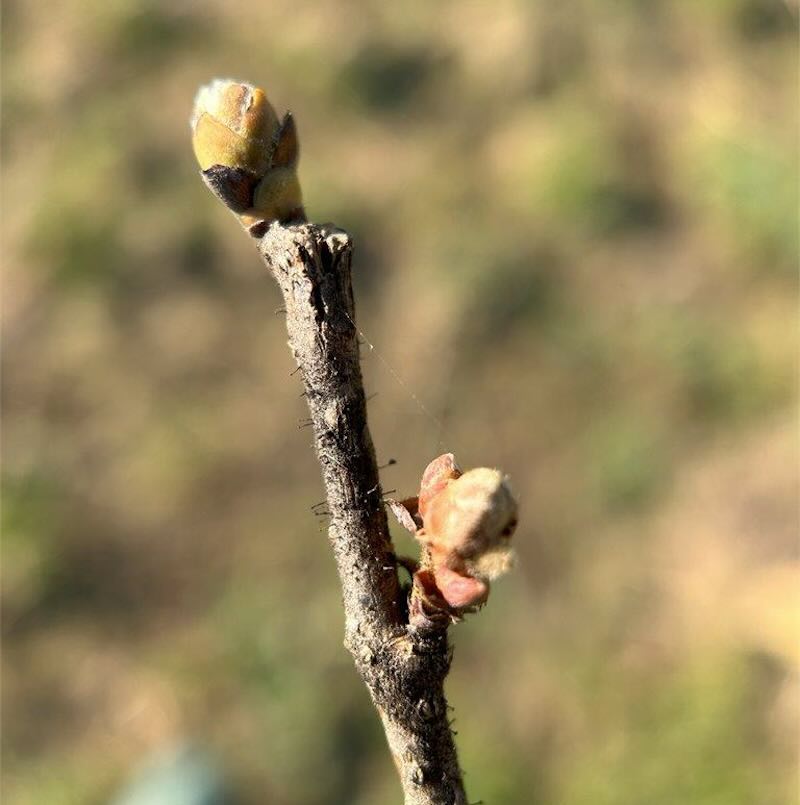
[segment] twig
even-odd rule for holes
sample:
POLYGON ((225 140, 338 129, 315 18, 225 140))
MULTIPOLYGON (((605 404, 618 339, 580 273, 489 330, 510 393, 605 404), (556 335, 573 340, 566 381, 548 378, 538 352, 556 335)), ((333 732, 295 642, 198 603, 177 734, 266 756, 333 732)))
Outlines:
POLYGON ((448 718, 443 686, 451 660, 445 628, 415 629, 408 626, 379 481, 377 464, 367 421, 350 272, 352 244, 348 234, 332 227, 310 224, 282 225, 274 222, 258 240, 259 251, 284 296, 289 344, 303 378, 331 519, 328 533, 340 576, 345 614, 345 642, 377 708, 404 789, 406 805, 463 805, 467 802, 448 718))

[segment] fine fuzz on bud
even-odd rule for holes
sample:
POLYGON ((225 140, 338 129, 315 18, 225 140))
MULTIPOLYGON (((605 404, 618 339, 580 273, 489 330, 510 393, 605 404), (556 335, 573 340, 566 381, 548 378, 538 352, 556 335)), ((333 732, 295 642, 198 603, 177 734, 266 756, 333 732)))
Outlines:
POLYGON ((284 222, 303 217, 302 196, 296 170, 299 152, 296 130, 293 119, 289 113, 280 122, 264 91, 250 84, 218 79, 198 90, 191 120, 193 148, 205 182, 214 193, 250 227, 259 222, 277 220, 284 222))
MULTIPOLYGON (((517 505, 505 476, 497 470, 486 468, 476 468, 448 481, 421 511, 424 534, 417 537, 427 545, 435 562, 459 570, 470 564, 474 569, 472 575, 492 579, 508 565, 507 561, 498 561, 499 557, 510 552, 508 542, 517 524, 517 505), (488 562, 481 560, 490 553, 497 558, 488 562)), ((425 497, 421 489, 420 498, 425 497)))

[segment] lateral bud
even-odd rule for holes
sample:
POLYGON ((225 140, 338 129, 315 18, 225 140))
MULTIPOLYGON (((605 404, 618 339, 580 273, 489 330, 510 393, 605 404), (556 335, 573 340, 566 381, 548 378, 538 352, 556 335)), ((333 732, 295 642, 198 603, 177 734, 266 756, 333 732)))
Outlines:
POLYGON ((518 505, 505 475, 494 468, 477 468, 464 472, 459 469, 452 454, 447 453, 433 460, 423 474, 419 496, 401 501, 389 501, 390 507, 401 523, 413 533, 422 546, 420 561, 413 576, 409 610, 412 625, 432 628, 461 618, 464 614, 475 611, 487 601, 491 581, 507 571, 513 565, 513 552, 509 541, 518 523, 518 505))

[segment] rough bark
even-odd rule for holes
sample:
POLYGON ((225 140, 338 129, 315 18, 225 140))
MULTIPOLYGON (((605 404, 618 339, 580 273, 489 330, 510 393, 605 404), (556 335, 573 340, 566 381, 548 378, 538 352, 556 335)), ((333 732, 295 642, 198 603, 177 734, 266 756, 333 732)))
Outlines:
POLYGON ((341 581, 345 618, 345 643, 379 713, 403 787, 406 805, 465 805, 466 799, 449 722, 443 683, 449 669, 450 652, 444 627, 422 630, 409 627, 386 516, 373 445, 368 427, 350 272, 352 244, 348 234, 332 227, 310 224, 282 225, 274 223, 263 233, 257 231, 259 252, 279 286, 285 301, 289 345, 303 377, 330 514, 329 536, 341 581))

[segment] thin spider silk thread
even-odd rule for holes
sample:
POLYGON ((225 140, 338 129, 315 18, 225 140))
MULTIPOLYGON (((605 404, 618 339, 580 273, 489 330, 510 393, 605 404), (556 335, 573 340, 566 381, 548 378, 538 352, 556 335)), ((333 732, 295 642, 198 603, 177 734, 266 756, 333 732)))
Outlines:
POLYGON ((402 377, 386 359, 370 340, 364 332, 349 315, 345 310, 345 315, 369 349, 373 353, 384 366, 395 381, 403 390, 406 394, 417 406, 423 415, 425 415, 437 429, 437 442, 438 446, 444 448, 443 436, 444 432, 444 423, 432 413, 428 409, 402 377))

